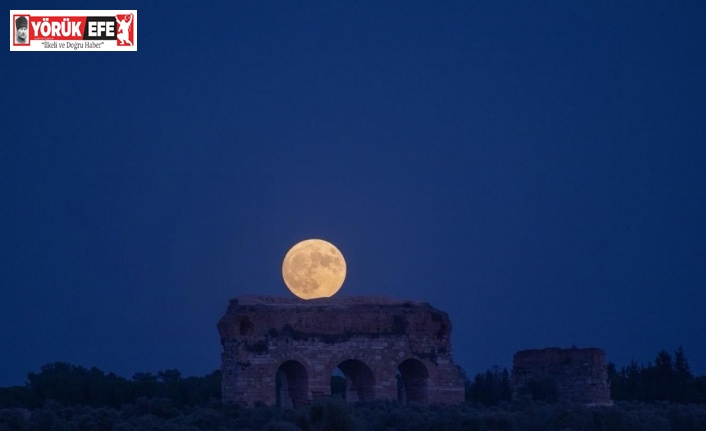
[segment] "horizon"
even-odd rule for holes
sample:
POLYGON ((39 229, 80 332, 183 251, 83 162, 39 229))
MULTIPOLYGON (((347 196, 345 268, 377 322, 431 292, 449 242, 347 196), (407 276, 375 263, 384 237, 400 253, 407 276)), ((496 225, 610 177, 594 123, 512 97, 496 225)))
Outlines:
MULTIPOLYGON (((58 360, 45 363, 35 370, 26 371, 24 383, 20 384, 0 385, 2 387, 23 386, 28 384, 26 377, 32 373, 37 373, 41 372, 41 367, 57 363, 64 363, 75 366, 84 368, 88 370, 97 369, 107 374, 113 374, 129 381, 133 381, 135 375, 142 373, 153 374, 156 378, 160 371, 175 370, 180 371, 181 379, 204 377, 215 372, 221 372, 220 365, 211 371, 198 374, 184 374, 179 368, 169 367, 163 367, 152 370, 136 370, 132 372, 124 373, 119 373, 112 370, 103 368, 97 365, 89 365, 58 360)), ((564 350, 575 349, 598 349, 605 352, 600 346, 549 346, 526 349, 515 352, 509 366, 505 366, 498 364, 494 364, 482 370, 478 370, 471 373, 454 359, 454 364, 462 370, 469 382, 473 382, 473 378, 477 375, 492 370, 497 367, 501 370, 505 369, 512 374, 514 357, 516 353, 531 351, 539 351, 549 349, 560 349, 564 350)), ((661 351, 665 351, 673 357, 674 352, 668 349, 659 349, 655 351, 654 357, 645 361, 632 358, 628 363, 622 364, 613 363, 606 354, 606 366, 614 365, 618 371, 624 367, 628 367, 633 362, 640 366, 649 366, 654 364, 653 360, 661 351)), ((685 352, 691 371, 696 378, 703 374, 695 372, 687 351, 685 352)), ((335 367, 332 371, 332 377, 341 372, 335 367)), ((293 296, 285 298, 292 300, 299 301, 300 299, 293 296)), ((243 295, 249 299, 256 297, 255 295, 243 295)), ((332 298, 321 298, 325 300, 332 298)), ((304 303, 309 302, 304 299, 304 303)), ((367 296, 368 299, 373 296, 367 296)))

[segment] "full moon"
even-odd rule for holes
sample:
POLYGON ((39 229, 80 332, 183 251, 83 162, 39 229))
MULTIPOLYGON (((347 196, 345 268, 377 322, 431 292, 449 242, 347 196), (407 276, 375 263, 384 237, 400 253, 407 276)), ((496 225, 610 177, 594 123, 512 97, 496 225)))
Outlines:
POLYGON ((346 275, 346 263, 340 251, 332 244, 326 241, 318 239, 311 239, 296 243, 287 253, 282 264, 282 273, 285 284, 293 294, 303 299, 313 299, 333 296, 341 287, 346 275))

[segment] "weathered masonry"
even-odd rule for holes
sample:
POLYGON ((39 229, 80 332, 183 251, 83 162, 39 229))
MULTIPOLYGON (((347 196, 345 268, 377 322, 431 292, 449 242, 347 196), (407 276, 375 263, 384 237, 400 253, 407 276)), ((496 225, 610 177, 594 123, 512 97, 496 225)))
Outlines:
POLYGON ((331 376, 337 368, 346 379, 345 399, 350 402, 381 399, 421 403, 458 403, 464 400, 464 379, 460 369, 452 362, 450 340, 451 324, 447 314, 425 303, 396 301, 388 298, 356 297, 330 298, 305 301, 297 299, 267 296, 245 296, 231 300, 227 312, 218 324, 222 346, 222 395, 224 401, 252 405, 257 402, 288 407, 297 407, 315 398, 331 395, 331 376))
POLYGON ((526 350, 518 352, 514 355, 512 375, 513 397, 529 395, 538 390, 559 400, 580 403, 588 405, 612 405, 604 351, 598 348, 573 348, 567 349, 553 348, 526 350))

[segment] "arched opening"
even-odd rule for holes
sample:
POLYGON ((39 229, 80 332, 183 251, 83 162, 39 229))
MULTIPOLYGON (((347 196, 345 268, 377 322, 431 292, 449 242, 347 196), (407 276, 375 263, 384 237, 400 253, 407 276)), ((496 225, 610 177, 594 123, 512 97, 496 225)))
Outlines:
POLYGON ((360 401, 370 401, 374 399, 374 395, 375 379, 372 370, 364 363, 358 360, 349 359, 340 363, 337 368, 333 370, 331 378, 331 396, 344 398, 348 403, 352 403, 360 401))
POLYGON ((281 364, 276 373, 276 406, 284 408, 297 408, 305 404, 308 399, 308 378, 306 368, 298 361, 290 360, 281 364))
POLYGON ((420 360, 414 359, 408 359, 399 364, 397 376, 398 392, 398 399, 402 404, 411 403, 423 404, 428 402, 428 386, 429 374, 427 368, 420 360))

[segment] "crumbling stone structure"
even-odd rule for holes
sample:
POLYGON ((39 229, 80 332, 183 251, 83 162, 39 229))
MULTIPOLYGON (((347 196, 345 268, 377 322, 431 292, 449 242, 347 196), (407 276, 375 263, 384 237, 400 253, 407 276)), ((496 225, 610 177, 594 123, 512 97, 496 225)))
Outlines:
POLYGON ((222 346, 222 396, 224 401, 252 405, 258 402, 287 407, 298 407, 315 398, 331 395, 331 376, 339 368, 346 380, 346 400, 350 402, 381 399, 420 403, 461 403, 464 399, 464 378, 462 372, 452 361, 450 341, 451 323, 447 314, 425 303, 372 297, 355 297, 329 298, 305 301, 297 299, 267 296, 253 297, 244 296, 231 300, 226 314, 218 323, 222 346))
POLYGON ((567 401, 590 405, 612 405, 604 350, 597 348, 573 348, 567 349, 553 348, 526 350, 515 353, 513 361, 512 380, 513 398, 535 395, 539 395, 561 401, 567 401))

